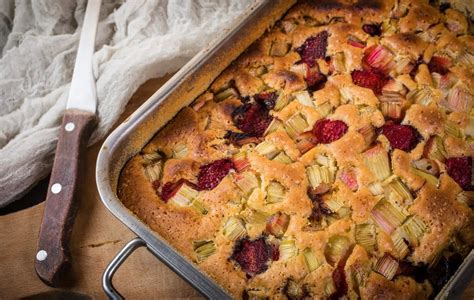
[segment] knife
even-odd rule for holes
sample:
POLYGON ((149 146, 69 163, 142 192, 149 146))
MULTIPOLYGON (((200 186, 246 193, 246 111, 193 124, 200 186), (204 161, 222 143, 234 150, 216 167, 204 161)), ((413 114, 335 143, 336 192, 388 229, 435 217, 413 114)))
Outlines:
POLYGON ((78 205, 74 199, 74 195, 78 186, 81 163, 81 157, 96 123, 96 111, 97 101, 95 81, 92 66, 92 58, 94 50, 96 32, 101 4, 101 0, 89 0, 87 6, 83 23, 67 105, 60 130, 42 221, 39 234, 38 246, 35 261, 36 273, 43 282, 51 286, 57 286, 61 283, 61 279, 70 266, 70 259, 69 242, 78 205))

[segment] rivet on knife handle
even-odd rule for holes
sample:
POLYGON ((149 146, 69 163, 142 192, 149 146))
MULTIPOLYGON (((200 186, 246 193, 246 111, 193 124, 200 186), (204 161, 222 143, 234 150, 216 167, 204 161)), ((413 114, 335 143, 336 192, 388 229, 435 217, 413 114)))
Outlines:
POLYGON ((70 253, 68 245, 78 205, 74 198, 78 183, 81 166, 81 158, 95 124, 96 118, 95 114, 79 110, 69 109, 64 116, 56 151, 42 222, 39 235, 38 247, 35 259, 36 272, 43 282, 52 286, 58 286, 70 262, 70 253))

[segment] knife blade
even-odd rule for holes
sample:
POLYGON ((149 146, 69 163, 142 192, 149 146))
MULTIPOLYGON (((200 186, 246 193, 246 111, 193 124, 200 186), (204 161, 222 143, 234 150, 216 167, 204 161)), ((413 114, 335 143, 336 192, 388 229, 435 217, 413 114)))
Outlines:
POLYGON ((70 266, 70 258, 69 242, 75 217, 77 212, 78 204, 74 199, 74 195, 78 186, 83 153, 96 122, 96 113, 97 99, 95 82, 92 65, 92 58, 94 51, 95 39, 101 4, 101 0, 89 0, 87 6, 83 23, 67 105, 60 129, 43 215, 39 233, 37 250, 35 260, 35 267, 38 277, 45 283, 51 286, 59 286, 63 276, 70 266))

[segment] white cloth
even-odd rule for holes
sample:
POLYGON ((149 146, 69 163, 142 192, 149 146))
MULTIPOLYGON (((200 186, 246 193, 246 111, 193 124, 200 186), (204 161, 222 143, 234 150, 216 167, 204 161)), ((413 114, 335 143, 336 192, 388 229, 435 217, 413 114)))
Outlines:
MULTIPOLYGON (((86 4, 86 0, 0 0, 0 208, 16 200, 50 172, 57 140, 58 130, 65 107, 81 26, 86 4)), ((252 4, 254 0, 138 0, 103 0, 96 42, 97 51, 94 55, 94 69, 97 80, 98 110, 99 124, 91 139, 91 143, 104 137, 116 121, 135 90, 148 79, 158 77, 178 69, 209 42, 217 34, 227 27, 252 4)))

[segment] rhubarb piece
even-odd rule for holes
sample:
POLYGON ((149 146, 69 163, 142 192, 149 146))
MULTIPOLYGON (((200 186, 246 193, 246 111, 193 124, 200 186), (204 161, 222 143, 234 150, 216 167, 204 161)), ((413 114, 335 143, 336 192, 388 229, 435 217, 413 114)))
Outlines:
POLYGON ((457 182, 462 189, 467 190, 472 187, 472 157, 453 157, 447 159, 445 163, 447 171, 449 175, 453 180, 457 182))
POLYGON ((270 55, 279 57, 283 56, 287 54, 289 50, 291 45, 285 42, 278 41, 274 41, 271 46, 270 51, 270 55))
POLYGON ((379 227, 385 231, 386 233, 390 234, 399 226, 400 226, 407 217, 406 213, 386 200, 382 199, 374 207, 371 212, 372 217, 379 227))
POLYGON ((208 211, 205 207, 203 203, 197 199, 196 199, 191 203, 190 207, 195 210, 199 213, 203 215, 205 215, 209 212, 208 211))
POLYGON ((416 216, 411 216, 406 220, 400 228, 404 239, 412 246, 414 247, 418 246, 421 239, 427 229, 427 227, 423 221, 419 218, 416 216))
POLYGON ((382 32, 380 26, 381 25, 375 24, 364 24, 362 27, 363 31, 370 35, 371 36, 380 36, 382 32))
POLYGON ((311 272, 317 269, 322 264, 313 252, 311 248, 307 248, 302 251, 302 257, 308 271, 309 272, 311 272))
POLYGON ((193 190, 197 190, 198 189, 195 185, 184 179, 181 179, 176 182, 169 182, 163 185, 162 189, 161 190, 161 197, 164 202, 168 202, 178 191, 182 186, 182 185, 186 185, 190 187, 189 188, 193 190))
POLYGON ((404 99, 399 93, 395 92, 384 92, 380 98, 380 108, 385 118, 386 119, 398 121, 403 119, 404 113, 402 109, 403 105, 404 99))
POLYGON ((247 158, 247 156, 245 152, 239 152, 232 156, 232 161, 234 165, 234 167, 237 172, 241 172, 247 170, 250 166, 250 164, 247 158))
POLYGON ((198 196, 199 192, 188 185, 184 183, 180 185, 180 186, 175 193, 169 200, 169 202, 181 207, 190 206, 193 201, 198 196))
POLYGON ((230 170, 234 168, 234 165, 230 159, 221 159, 200 167, 200 171, 198 175, 198 187, 202 190, 210 190, 214 189, 229 172, 230 170))
POLYGON ((163 159, 164 156, 158 152, 153 152, 151 153, 146 153, 142 155, 144 164, 147 165, 157 162, 163 159))
POLYGON ((442 75, 446 75, 449 71, 449 67, 451 66, 451 62, 449 58, 444 56, 433 56, 428 64, 428 68, 431 74, 432 73, 438 73, 442 75))
POLYGON ((470 52, 467 48, 462 54, 458 56, 458 62, 462 65, 472 67, 470 68, 474 67, 474 53, 470 52))
POLYGON ((236 185, 239 187, 246 196, 250 194, 253 190, 259 186, 259 181, 255 174, 251 172, 246 172, 239 174, 235 174, 234 177, 236 185))
POLYGON ((389 192, 395 194, 397 199, 397 200, 401 200, 403 203, 410 204, 413 202, 413 197, 410 191, 406 186, 401 180, 400 178, 394 175, 393 176, 393 177, 388 179, 387 187, 388 187, 389 192))
POLYGON ((383 257, 382 257, 377 261, 373 270, 387 278, 388 280, 392 280, 396 274, 397 271, 399 266, 398 261, 389 254, 385 253, 383 257))
POLYGON ((264 133, 271 122, 272 118, 269 114, 269 109, 265 105, 260 102, 253 103, 246 103, 238 107, 234 110, 232 114, 232 118, 237 128, 253 137, 261 137, 264 133))
POLYGON ((390 80, 383 72, 376 69, 368 69, 366 70, 355 70, 351 72, 353 83, 359 86, 370 89, 377 95, 381 94, 383 86, 390 80))
POLYGON ((419 139, 419 135, 415 128, 409 125, 401 125, 390 123, 386 123, 382 128, 382 133, 386 136, 390 143, 393 148, 399 149, 405 151, 409 151, 413 149, 418 143, 419 139))
POLYGON ((247 207, 247 208, 243 210, 240 214, 240 217, 247 223, 255 224, 259 224, 266 223, 269 216, 269 215, 263 212, 255 210, 253 210, 247 207))
POLYGON ((375 226, 372 224, 356 224, 355 228, 355 232, 354 234, 356 243, 363 247, 368 251, 366 252, 372 252, 375 250, 376 242, 376 235, 375 226))
POLYGON ((233 144, 237 145, 238 146, 242 146, 246 144, 254 143, 258 143, 259 139, 247 133, 243 133, 230 131, 227 131, 224 137, 224 138, 228 140, 233 144))
POLYGON ((263 141, 255 147, 255 151, 259 154, 268 158, 268 159, 272 159, 276 157, 279 153, 280 152, 274 144, 268 141, 263 141))
POLYGON ((232 240, 236 240, 241 238, 245 236, 246 234, 246 230, 242 220, 240 218, 236 217, 229 217, 225 224, 224 225, 223 231, 223 235, 232 240))
POLYGON ((382 185, 381 182, 377 181, 368 185, 367 187, 371 193, 375 196, 384 194, 384 190, 382 185))
POLYGON ((232 96, 239 98, 239 94, 237 90, 233 87, 229 87, 229 88, 223 90, 217 93, 214 97, 214 99, 216 102, 220 102, 232 96))
POLYGON ((428 106, 436 97, 433 92, 431 88, 427 86, 422 86, 424 87, 414 89, 412 90, 406 95, 407 99, 413 102, 421 105, 428 106))
POLYGON ((294 161, 283 151, 282 151, 272 160, 278 162, 285 164, 290 164, 294 161))
POLYGON ((364 49, 366 45, 367 44, 356 37, 352 35, 349 35, 347 40, 348 44, 349 44, 354 47, 364 49))
POLYGON ((144 169, 145 175, 149 181, 153 183, 158 182, 158 185, 162 175, 162 171, 163 165, 161 161, 158 161, 158 162, 151 164, 145 166, 144 169))
POLYGON ((379 143, 373 147, 367 150, 364 154, 364 161, 366 165, 376 178, 376 179, 381 181, 387 178, 391 173, 389 160, 387 152, 383 148, 379 143))
POLYGON ((412 165, 417 169, 435 176, 438 176, 440 171, 437 164, 434 160, 423 158, 413 162, 412 165))
POLYGON ((326 51, 328 43, 328 31, 322 31, 316 35, 307 39, 300 47, 295 50, 300 54, 302 62, 307 64, 311 67, 314 67, 316 64, 316 59, 321 58, 325 58, 326 54, 326 51))
POLYGON ((391 237, 393 244, 395 250, 398 255, 398 257, 403 259, 404 258, 408 255, 409 251, 409 249, 406 241, 405 241, 403 233, 401 228, 397 228, 391 235, 391 237))
POLYGON ((212 255, 216 251, 216 247, 215 243, 211 240, 208 241, 206 240, 202 241, 195 241, 193 242, 193 246, 197 261, 200 262, 204 261, 207 258, 212 255))
POLYGON ((456 200, 472 208, 474 207, 474 191, 463 191, 458 194, 456 200))
POLYGON ((339 177, 340 180, 345 183, 346 186, 352 191, 357 191, 359 187, 357 180, 357 175, 355 170, 351 168, 345 168, 340 172, 339 177))
POLYGON ((370 145, 375 141, 376 137, 376 133, 374 127, 371 125, 367 125, 358 130, 358 131, 363 137, 366 144, 369 145, 370 145))
POLYGON ((286 214, 281 213, 277 213, 269 218, 266 225, 266 230, 268 233, 273 235, 278 238, 282 237, 286 231, 287 228, 289 223, 290 217, 286 214))
POLYGON ((271 181, 268 185, 267 188, 266 193, 267 191, 266 202, 269 203, 278 203, 284 201, 286 198, 286 192, 284 186, 279 183, 275 181, 271 181))
POLYGON ((474 98, 472 94, 466 89, 460 86, 456 86, 450 90, 447 97, 447 108, 451 111, 460 112, 464 112, 469 113, 473 105, 474 98))
POLYGON ((346 71, 346 66, 345 68, 346 63, 345 60, 345 56, 343 52, 338 52, 333 56, 332 65, 332 66, 336 72, 338 72, 342 73, 346 71))
POLYGON ((412 173, 423 178, 424 179, 429 183, 437 187, 439 182, 438 178, 427 172, 411 167, 411 169, 412 173))
POLYGON ((306 171, 310 185, 314 188, 317 188, 320 184, 325 183, 332 183, 334 180, 334 175, 332 171, 328 168, 324 166, 320 166, 314 165, 307 168, 306 171))
POLYGON ((432 136, 427 142, 424 147, 423 156, 428 159, 437 160, 441 162, 444 162, 447 156, 442 139, 440 137, 436 136, 432 136))
POLYGON ((284 261, 289 259, 297 255, 298 250, 295 245, 295 241, 291 239, 286 239, 281 241, 279 248, 280 255, 280 259, 284 260, 284 261))
POLYGON ((274 118, 270 124, 267 128, 264 134, 264 136, 268 135, 269 134, 284 128, 283 123, 279 120, 275 118, 274 118))
POLYGON ((304 132, 307 127, 309 126, 306 120, 302 114, 298 113, 295 114, 286 121, 285 129, 289 136, 294 139, 295 138, 299 135, 304 132))
POLYGON ((274 109, 275 111, 279 111, 283 109, 283 108, 287 106, 291 99, 290 98, 288 95, 281 95, 277 98, 274 109))
POLYGON ((313 136, 312 132, 308 131, 303 133, 296 137, 295 142, 296 140, 296 145, 301 154, 305 153, 314 147, 317 143, 314 136, 313 136))
POLYGON ((311 97, 308 91, 298 91, 300 92, 296 92, 293 94, 298 102, 305 106, 314 107, 314 105, 311 97))
POLYGON ((347 251, 350 247, 350 241, 348 237, 340 235, 334 235, 329 238, 324 251, 324 254, 328 263, 334 266, 339 260, 347 251))
POLYGON ((301 284, 295 281, 291 278, 289 278, 285 286, 283 291, 284 293, 288 298, 288 299, 293 300, 306 299, 306 298, 309 294, 306 285, 301 284))
POLYGON ((347 133, 348 127, 343 121, 338 120, 320 119, 315 123, 313 127, 312 132, 316 139, 317 143, 328 144, 338 140, 347 133))
POLYGON ((268 73, 266 66, 260 66, 253 68, 249 69, 249 73, 253 76, 258 77, 266 73, 268 73))
POLYGON ((449 121, 445 123, 445 127, 444 128, 446 133, 454 137, 458 138, 462 138, 462 132, 458 126, 454 123, 450 121, 449 121))
POLYGON ((344 205, 344 204, 338 197, 334 196, 328 200, 324 202, 326 208, 327 207, 333 213, 337 213, 344 205))
POLYGON ((366 55, 364 56, 363 61, 370 69, 374 69, 386 72, 393 67, 393 61, 394 57, 390 50, 380 45, 378 45, 370 48, 366 51, 366 55))
POLYGON ((253 276, 262 273, 267 270, 268 264, 272 257, 272 251, 271 246, 267 244, 264 237, 260 237, 259 239, 253 240, 246 238, 239 240, 236 244, 231 258, 238 263, 241 268, 248 276, 253 276))
POLYGON ((178 144, 173 150, 173 158, 182 158, 186 157, 188 153, 188 149, 185 145, 181 144, 178 144))

